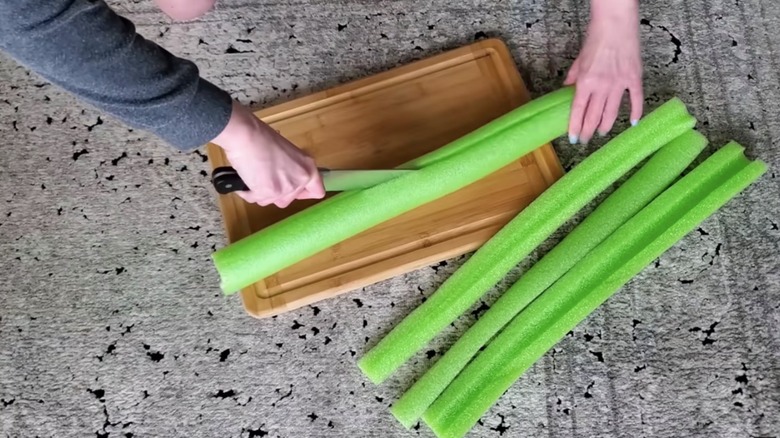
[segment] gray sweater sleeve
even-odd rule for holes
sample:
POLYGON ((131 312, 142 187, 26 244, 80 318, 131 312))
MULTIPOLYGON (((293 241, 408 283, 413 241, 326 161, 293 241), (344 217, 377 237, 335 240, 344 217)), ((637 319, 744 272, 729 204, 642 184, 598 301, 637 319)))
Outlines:
POLYGON ((207 143, 219 134, 228 122, 231 112, 232 100, 229 94, 201 77, 195 64, 175 56, 161 47, 137 34, 133 23, 115 13, 103 0, 0 0, 0 49, 40 76, 133 127, 153 133, 180 150, 189 150, 207 143))

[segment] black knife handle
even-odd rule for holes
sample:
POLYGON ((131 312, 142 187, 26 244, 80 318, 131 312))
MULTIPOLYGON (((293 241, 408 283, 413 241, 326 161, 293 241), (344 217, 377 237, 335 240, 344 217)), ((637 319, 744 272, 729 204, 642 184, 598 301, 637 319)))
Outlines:
POLYGON ((228 194, 235 191, 247 191, 249 189, 234 168, 227 166, 215 168, 212 174, 212 182, 217 192, 221 194, 228 194))

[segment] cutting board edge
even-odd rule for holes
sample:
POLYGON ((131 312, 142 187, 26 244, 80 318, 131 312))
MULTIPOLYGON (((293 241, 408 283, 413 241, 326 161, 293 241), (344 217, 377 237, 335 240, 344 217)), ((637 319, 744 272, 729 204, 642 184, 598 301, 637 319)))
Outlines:
MULTIPOLYGON (((431 264, 461 256, 477 249, 486 240, 499 231, 503 224, 494 224, 457 237, 464 242, 457 246, 451 247, 452 240, 444 241, 422 249, 431 254, 392 268, 381 270, 356 280, 340 283, 338 287, 323 289, 318 292, 289 300, 287 296, 294 294, 295 290, 290 291, 266 298, 259 295, 256 289, 260 284, 259 282, 241 291, 244 309, 251 316, 258 319, 262 319, 274 316, 298 309, 326 299, 343 295, 356 291, 365 286, 389 279, 401 274, 424 268, 431 264)), ((410 253, 382 260, 379 264, 390 264, 410 253)), ((364 269, 369 270, 374 264, 350 272, 359 272, 364 269)), ((414 252, 419 255, 420 250, 414 252)))

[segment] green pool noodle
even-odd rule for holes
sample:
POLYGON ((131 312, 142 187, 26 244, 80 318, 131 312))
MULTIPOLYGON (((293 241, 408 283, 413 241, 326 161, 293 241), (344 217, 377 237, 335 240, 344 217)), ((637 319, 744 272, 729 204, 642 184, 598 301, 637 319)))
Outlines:
POLYGON ((538 114, 553 107, 560 105, 571 106, 574 95, 574 87, 567 86, 530 101, 504 115, 444 146, 412 160, 398 167, 400 168, 419 169, 430 165, 442 159, 456 154, 464 149, 484 140, 489 139, 495 132, 510 129, 515 125, 526 121, 538 114))
POLYGON ((391 408, 393 415, 407 428, 412 427, 419 418, 478 351, 519 312, 572 267, 591 250, 671 184, 693 161, 708 143, 706 138, 695 130, 688 130, 655 153, 645 164, 608 197, 556 246, 529 270, 509 289, 479 319, 391 408))
POLYGON ((631 169, 670 141, 693 127, 696 122, 680 99, 672 98, 650 113, 636 126, 628 128, 583 161, 546 190, 474 253, 465 264, 443 283, 439 289, 405 318, 359 360, 358 366, 373 383, 381 383, 444 328, 464 312, 536 247, 580 209, 631 169))
POLYGON ((761 161, 751 163, 725 185, 720 187, 697 206, 678 221, 660 238, 651 243, 602 283, 592 289, 577 305, 556 321, 539 337, 525 347, 509 366, 491 380, 479 396, 480 402, 468 406, 468 411, 461 413, 463 425, 453 424, 446 429, 438 429, 435 433, 440 437, 462 437, 473 425, 523 373, 564 337, 573 328, 638 273, 685 235, 692 231, 704 220, 763 174, 766 170, 766 165, 761 161))
MULTIPOLYGON (((488 138, 496 132, 509 128, 513 125, 520 123, 545 110, 561 104, 571 105, 574 94, 574 86, 566 86, 524 104, 518 107, 465 135, 447 144, 424 155, 397 166, 398 169, 420 169, 444 158, 451 156, 475 143, 488 138)), ((358 191, 356 190, 339 193, 318 203, 319 205, 339 202, 344 197, 358 191)), ((308 214, 301 212, 297 215, 303 215, 308 214)))
POLYGON ((645 244, 661 234, 664 228, 672 224, 685 212, 689 205, 695 205, 711 191, 747 164, 741 147, 731 144, 723 148, 671 187, 619 228, 512 320, 496 338, 490 342, 485 350, 477 356, 449 386, 424 415, 425 421, 433 426, 452 424, 469 405, 475 393, 518 353, 526 343, 567 310, 567 306, 576 301, 577 293, 591 287, 607 277, 645 244))
POLYGON ((219 276, 222 292, 229 295, 348 238, 401 214, 453 192, 489 175, 566 132, 573 93, 569 87, 539 98, 501 117, 437 151, 407 163, 405 167, 420 169, 416 172, 401 176, 368 189, 348 192, 327 201, 319 203, 221 249, 211 255, 219 276))
POLYGON ((520 376, 529 367, 579 323, 630 279, 766 171, 766 165, 761 162, 750 163, 743 155, 741 146, 730 143, 661 195, 647 207, 621 227, 515 318, 455 380, 426 412, 423 418, 439 437, 460 437, 466 434, 477 421, 520 376))

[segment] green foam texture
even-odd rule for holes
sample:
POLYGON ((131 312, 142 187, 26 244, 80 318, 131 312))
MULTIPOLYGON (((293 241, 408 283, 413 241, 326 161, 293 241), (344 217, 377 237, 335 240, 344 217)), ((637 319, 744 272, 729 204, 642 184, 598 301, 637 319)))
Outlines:
POLYGON ((693 161, 708 143, 704 136, 693 130, 688 130, 660 149, 636 172, 608 197, 556 246, 529 270, 508 290, 479 319, 391 408, 391 412, 406 428, 410 428, 479 350, 517 314, 594 248, 671 184, 693 161))
POLYGON ((445 158, 456 154, 465 149, 481 141, 488 140, 496 132, 511 129, 514 125, 526 122, 536 115, 551 108, 561 105, 570 106, 573 100, 574 88, 567 86, 528 102, 510 112, 434 151, 403 164, 399 168, 421 169, 445 158))
POLYGON ((585 205, 634 167, 664 145, 694 126, 696 122, 680 99, 674 97, 646 116, 639 125, 627 129, 588 157, 539 196, 472 255, 467 262, 442 284, 440 288, 404 319, 358 361, 358 366, 373 383, 381 383, 442 330, 470 307, 526 256, 585 205))
POLYGON ((347 192, 304 210, 215 252, 211 257, 220 276, 222 292, 229 295, 348 238, 401 214, 458 190, 498 170, 566 132, 573 94, 570 86, 539 98, 514 110, 438 150, 410 162, 401 167, 420 169, 414 172, 364 190, 347 192))
POLYGON ((766 165, 761 162, 749 162, 744 156, 742 147, 733 142, 725 146, 662 194, 617 230, 518 315, 463 371, 423 415, 425 421, 439 437, 460 437, 466 434, 478 420, 522 374, 581 321, 633 277, 766 171, 766 165))

